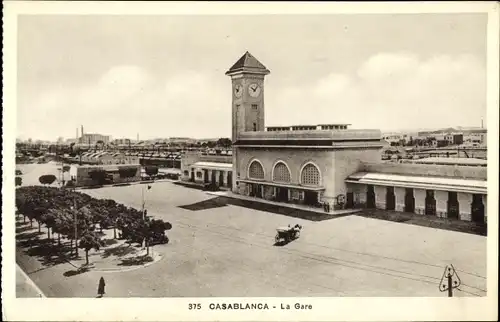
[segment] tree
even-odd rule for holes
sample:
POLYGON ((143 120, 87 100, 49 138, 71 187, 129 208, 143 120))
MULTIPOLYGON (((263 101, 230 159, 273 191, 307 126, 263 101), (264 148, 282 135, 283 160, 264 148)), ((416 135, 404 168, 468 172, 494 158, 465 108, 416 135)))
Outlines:
POLYGON ((76 186, 75 181, 73 180, 68 180, 66 183, 66 188, 72 189, 74 190, 76 186))
POLYGON ((47 212, 42 214, 41 219, 41 221, 45 224, 47 228, 47 232, 48 240, 50 240, 50 230, 54 227, 56 223, 56 219, 60 216, 59 211, 56 209, 51 209, 47 212))
POLYGON ((158 170, 159 170, 157 166, 146 166, 145 169, 146 174, 151 177, 152 177, 158 174, 158 170))
POLYGON ((15 178, 15 185, 17 186, 21 186, 22 184, 22 177, 18 176, 16 177, 15 178))
POLYGON ((40 234, 41 230, 42 219, 47 210, 48 209, 41 207, 37 207, 33 210, 32 215, 32 217, 30 217, 30 221, 34 219, 37 221, 38 225, 38 231, 40 234))
POLYGON ((63 209, 65 210, 60 210, 57 217, 56 217, 54 225, 52 229, 52 231, 58 234, 58 245, 62 244, 61 243, 60 239, 61 235, 67 235, 70 240, 70 249, 72 249, 73 243, 73 238, 69 238, 72 234, 72 230, 74 235, 74 229, 73 220, 71 214, 68 209, 63 209))
POLYGON ((137 174, 138 168, 134 167, 120 167, 118 170, 121 179, 122 178, 128 178, 133 177, 137 174))
POLYGON ((101 242, 98 236, 93 232, 89 231, 85 231, 81 238, 79 242, 79 248, 81 248, 85 250, 86 256, 86 262, 87 266, 89 263, 88 253, 91 249, 95 249, 97 251, 99 250, 101 246, 101 242))
POLYGON ((225 148, 228 148, 232 146, 232 143, 230 139, 228 138, 221 138, 217 141, 217 145, 225 148))
POLYGON ((55 175, 50 174, 48 175, 43 175, 39 177, 39 182, 43 185, 50 185, 55 182, 57 178, 56 177, 55 175))

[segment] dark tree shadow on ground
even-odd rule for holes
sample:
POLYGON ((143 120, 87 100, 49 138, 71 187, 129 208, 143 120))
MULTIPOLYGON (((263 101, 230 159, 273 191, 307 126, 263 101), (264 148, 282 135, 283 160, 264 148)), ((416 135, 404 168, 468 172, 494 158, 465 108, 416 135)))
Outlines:
POLYGON ((16 220, 16 224, 15 222, 16 227, 20 227, 29 225, 29 221, 28 221, 24 223, 22 222, 22 218, 21 220, 16 220))
POLYGON ((114 239, 104 239, 102 242, 102 246, 105 247, 107 247, 115 244, 119 242, 118 241, 114 239))
POLYGON ((131 266, 142 265, 146 263, 154 261, 152 260, 154 259, 150 256, 146 255, 140 255, 142 256, 130 257, 132 258, 123 259, 121 263, 117 264, 119 266, 131 266))
POLYGON ((64 273, 62 274, 66 277, 70 277, 85 273, 91 270, 90 269, 89 267, 83 267, 75 270, 71 270, 67 271, 64 273))
POLYGON ((16 227, 16 234, 19 234, 30 230, 33 229, 28 226, 20 226, 16 227))
POLYGON ((106 235, 105 233, 100 231, 97 229, 96 229, 95 233, 98 237, 102 237, 106 235))
POLYGON ((38 236, 47 234, 44 232, 38 232, 38 230, 36 230, 36 231, 19 233, 19 234, 16 235, 16 239, 20 240, 25 239, 39 238, 38 237, 38 236))
POLYGON ((101 254, 102 258, 107 258, 111 256, 123 257, 124 256, 132 253, 136 250, 134 247, 126 245, 123 245, 109 249, 105 249, 102 255, 101 254))
POLYGON ((63 244, 59 245, 55 242, 51 240, 44 239, 42 240, 35 240, 33 245, 28 249, 24 251, 28 256, 36 257, 39 262, 44 266, 54 266, 60 264, 66 263, 69 261, 67 259, 71 256, 73 249, 67 245, 63 244))

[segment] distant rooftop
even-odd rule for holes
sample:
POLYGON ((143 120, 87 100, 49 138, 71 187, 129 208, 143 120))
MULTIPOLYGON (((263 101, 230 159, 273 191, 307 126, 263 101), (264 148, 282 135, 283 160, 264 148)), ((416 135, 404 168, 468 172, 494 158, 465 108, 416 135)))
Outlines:
POLYGON ((439 157, 430 157, 428 158, 419 159, 415 160, 412 160, 412 163, 431 164, 454 165, 459 165, 480 166, 487 166, 487 160, 480 159, 474 158, 457 158, 449 157, 451 158, 439 157))
POLYGON ((302 125, 280 126, 270 126, 266 127, 266 131, 270 132, 271 131, 302 131, 307 130, 311 131, 318 130, 347 130, 348 126, 352 124, 340 123, 336 123, 338 124, 329 124, 307 125, 302 125))

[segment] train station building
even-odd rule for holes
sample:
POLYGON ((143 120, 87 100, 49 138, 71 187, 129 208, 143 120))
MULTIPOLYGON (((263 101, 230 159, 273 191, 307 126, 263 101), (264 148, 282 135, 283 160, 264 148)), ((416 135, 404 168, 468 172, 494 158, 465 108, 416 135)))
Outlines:
POLYGON ((377 129, 350 129, 348 124, 283 125, 266 127, 265 123, 264 78, 271 72, 247 51, 225 74, 231 78, 232 108, 232 132, 233 152, 231 161, 215 162, 205 162, 196 157, 183 156, 183 179, 194 182, 219 183, 236 194, 252 198, 321 209, 327 204, 332 211, 349 208, 375 208, 482 222, 486 222, 487 188, 486 166, 472 166, 463 162, 456 164, 416 164, 382 163, 381 156, 384 143, 381 131, 377 129))

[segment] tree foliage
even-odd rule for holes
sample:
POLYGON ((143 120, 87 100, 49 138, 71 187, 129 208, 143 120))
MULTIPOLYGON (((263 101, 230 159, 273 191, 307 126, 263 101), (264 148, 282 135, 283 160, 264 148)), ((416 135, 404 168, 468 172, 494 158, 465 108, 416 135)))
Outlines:
POLYGON ((146 166, 145 169, 146 174, 149 176, 153 176, 157 175, 159 170, 157 166, 146 166))
POLYGON ((21 186, 22 184, 22 177, 18 176, 16 177, 15 178, 15 185, 17 186, 21 186))
POLYGON ((118 170, 119 174, 121 178, 130 178, 136 176, 138 169, 137 167, 120 167, 118 170))
POLYGON ((56 176, 51 174, 47 174, 49 175, 43 175, 39 177, 39 182, 44 185, 50 185, 56 181, 56 176))
POLYGON ((101 246, 101 241, 100 239, 94 232, 90 231, 85 231, 82 236, 79 242, 79 248, 81 248, 85 250, 86 256, 86 264, 89 264, 88 252, 92 249, 99 250, 101 246))
POLYGON ((97 247, 97 236, 95 232, 97 225, 102 229, 113 228, 115 239, 117 236, 116 231, 121 229, 121 238, 125 239, 130 243, 141 243, 145 240, 147 245, 168 242, 165 232, 173 227, 170 223, 154 219, 144 218, 141 211, 118 203, 110 199, 95 199, 86 194, 65 189, 59 189, 55 187, 27 186, 16 189, 15 203, 16 207, 16 213, 37 221, 39 225, 44 224, 48 229, 47 233, 50 239, 50 232, 57 233, 59 241, 60 235, 67 236, 71 241, 80 239, 80 247, 86 249, 86 254, 91 249, 97 247), (78 235, 75 235, 75 216, 77 231, 78 235))

